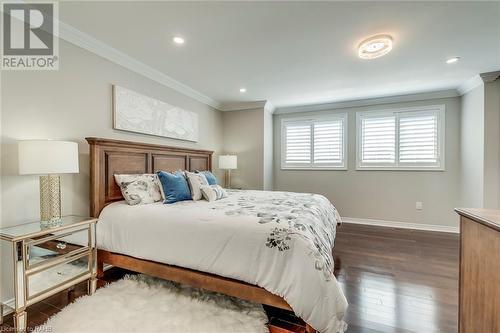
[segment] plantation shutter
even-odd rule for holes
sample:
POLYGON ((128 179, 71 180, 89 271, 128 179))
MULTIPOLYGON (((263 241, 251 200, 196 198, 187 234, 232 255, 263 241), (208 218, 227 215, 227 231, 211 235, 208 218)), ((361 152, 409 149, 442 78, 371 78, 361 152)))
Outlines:
POLYGON ((416 113, 400 114, 399 123, 399 160, 400 164, 406 163, 414 165, 417 164, 436 164, 439 158, 438 153, 438 118, 436 112, 414 112, 416 113))
POLYGON ((302 118, 294 119, 288 119, 282 122, 282 168, 303 168, 307 169, 322 168, 345 168, 345 130, 346 114, 340 114, 335 116, 307 119, 302 118))
POLYGON ((337 165, 342 163, 344 154, 343 149, 343 119, 337 119, 331 121, 314 123, 314 135, 314 164, 321 165, 337 165))
POLYGON ((425 106, 416 108, 371 112, 358 112, 357 117, 357 167, 361 169, 404 169, 408 170, 431 169, 444 169, 444 130, 445 111, 443 106, 425 106))
POLYGON ((364 165, 394 165, 396 158, 396 116, 392 114, 385 116, 373 116, 363 117, 361 120, 361 163, 364 165))
POLYGON ((309 123, 290 123, 285 126, 285 162, 287 165, 306 166, 311 164, 311 127, 309 123))

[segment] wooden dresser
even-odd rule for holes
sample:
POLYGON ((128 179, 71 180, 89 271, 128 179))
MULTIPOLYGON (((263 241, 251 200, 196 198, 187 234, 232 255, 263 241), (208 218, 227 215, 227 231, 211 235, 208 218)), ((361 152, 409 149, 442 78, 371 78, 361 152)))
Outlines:
POLYGON ((459 295, 459 333, 500 333, 500 210, 474 209, 455 209, 460 216, 460 272, 459 295))

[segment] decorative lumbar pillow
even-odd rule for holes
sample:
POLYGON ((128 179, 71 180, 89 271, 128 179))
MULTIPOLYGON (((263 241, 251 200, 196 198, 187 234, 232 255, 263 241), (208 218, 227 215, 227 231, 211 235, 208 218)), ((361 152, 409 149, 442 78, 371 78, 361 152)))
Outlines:
POLYGON ((201 186, 201 191, 205 199, 210 202, 224 198, 228 197, 227 193, 221 186, 217 185, 205 185, 201 186))
POLYGON ((163 200, 159 185, 159 180, 157 174, 115 174, 114 177, 117 184, 120 188, 125 201, 130 205, 147 204, 163 200))
POLYGON ((192 200, 196 201, 202 199, 201 186, 205 185, 209 185, 207 179, 204 174, 200 173, 194 173, 186 171, 185 174, 189 184, 191 192, 192 198, 192 200))
POLYGON ((191 194, 188 183, 185 176, 183 172, 170 173, 162 171, 158 171, 157 174, 162 186, 165 199, 164 203, 174 203, 179 201, 188 200, 192 200, 191 194))
POLYGON ((213 173, 209 171, 197 171, 197 173, 203 174, 206 178, 208 182, 209 185, 217 185, 217 179, 213 173))

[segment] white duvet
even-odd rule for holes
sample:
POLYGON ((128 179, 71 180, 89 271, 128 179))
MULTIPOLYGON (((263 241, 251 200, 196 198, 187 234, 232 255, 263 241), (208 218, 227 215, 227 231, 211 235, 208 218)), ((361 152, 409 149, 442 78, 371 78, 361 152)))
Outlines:
POLYGON ((97 227, 97 242, 99 248, 126 255, 211 273, 243 281, 260 286, 273 293, 282 296, 299 316, 318 331, 328 333, 344 332, 346 325, 343 319, 347 306, 346 300, 333 272, 333 260, 331 252, 334 243, 336 223, 340 220, 337 211, 325 197, 318 195, 284 192, 248 191, 228 191, 229 197, 215 202, 199 201, 185 201, 172 204, 154 204, 130 206, 123 202, 113 203, 102 210, 97 227))

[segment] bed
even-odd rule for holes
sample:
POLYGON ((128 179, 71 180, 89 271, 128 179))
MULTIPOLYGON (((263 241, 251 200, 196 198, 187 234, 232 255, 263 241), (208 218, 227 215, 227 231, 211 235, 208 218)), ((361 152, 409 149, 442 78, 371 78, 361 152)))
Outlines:
POLYGON ((338 212, 325 197, 318 195, 301 193, 228 190, 228 198, 213 202, 201 201, 185 201, 167 205, 159 203, 146 205, 130 206, 123 201, 120 190, 114 181, 114 174, 152 173, 158 170, 212 170, 212 151, 207 151, 87 137, 90 147, 91 215, 99 218, 97 238, 98 244, 98 270, 101 274, 104 263, 271 306, 293 311, 307 323, 307 332, 343 333, 347 326, 343 320, 347 304, 344 295, 334 276, 332 251, 336 225, 339 220, 338 212))

